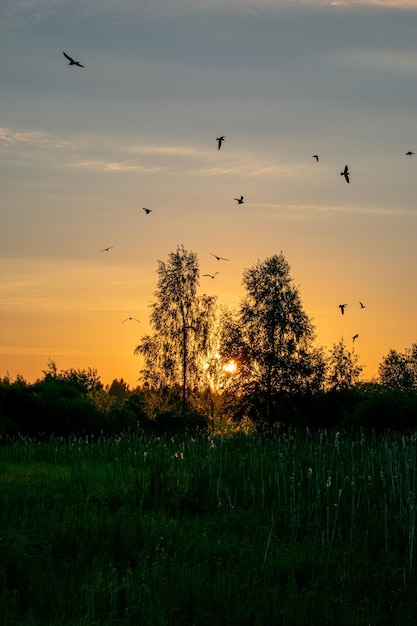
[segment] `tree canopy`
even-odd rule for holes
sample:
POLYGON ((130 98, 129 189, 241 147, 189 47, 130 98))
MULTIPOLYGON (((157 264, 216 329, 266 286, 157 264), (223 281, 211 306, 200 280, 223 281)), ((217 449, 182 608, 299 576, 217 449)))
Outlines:
POLYGON ((209 357, 211 336, 215 312, 215 298, 206 295, 198 296, 197 291, 199 283, 199 268, 197 256, 194 252, 189 252, 182 246, 178 246, 175 252, 170 253, 166 262, 159 260, 157 269, 158 279, 157 288, 154 294, 156 300, 151 304, 150 323, 154 333, 144 336, 134 352, 144 357, 145 366, 141 371, 142 381, 153 387, 168 386, 181 388, 182 408, 185 409, 187 391, 192 388, 200 388, 204 380, 204 364, 209 357))
POLYGON ((410 348, 406 348, 402 353, 392 349, 383 359, 379 366, 379 376, 382 384, 387 387, 392 388, 409 389, 413 389, 417 388, 417 343, 413 343, 410 348))
POLYGON ((326 382, 329 389, 336 390, 350 389, 358 383, 359 377, 363 367, 359 365, 359 356, 353 351, 349 351, 342 338, 338 343, 333 345, 327 365, 327 371, 326 382))
POLYGON ((283 402, 289 394, 310 390, 320 384, 322 368, 318 365, 322 361, 321 352, 314 348, 314 326, 304 310, 299 292, 290 275, 290 267, 282 252, 244 270, 243 283, 246 293, 241 303, 239 311, 234 320, 230 315, 225 320, 225 330, 222 343, 222 354, 237 361, 238 367, 235 377, 235 385, 241 394, 253 400, 257 411, 263 411, 269 421, 276 419, 283 408, 283 402))

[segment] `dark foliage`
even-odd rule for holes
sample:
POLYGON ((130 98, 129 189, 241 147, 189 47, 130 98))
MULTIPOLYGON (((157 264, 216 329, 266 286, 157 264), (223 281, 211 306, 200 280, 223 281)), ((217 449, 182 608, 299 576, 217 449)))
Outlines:
POLYGON ((385 429, 405 430, 414 429, 417 424, 417 394, 415 390, 390 389, 376 384, 366 383, 357 385, 351 389, 333 390, 316 394, 311 399, 307 408, 304 419, 305 424, 312 427, 338 427, 347 429, 359 427, 381 432, 385 429))
POLYGON ((160 389, 162 390, 138 389, 129 392, 123 381, 115 381, 106 392, 100 383, 91 385, 91 377, 66 372, 55 376, 48 372, 43 379, 30 384, 21 378, 11 381, 7 378, 0 380, 0 435, 16 436, 18 433, 35 437, 64 436, 77 433, 84 434, 118 433, 129 430, 133 431, 138 429, 161 433, 200 429, 206 427, 208 419, 191 405, 187 404, 185 413, 182 409, 181 398, 178 390, 160 389))
POLYGON ((64 435, 70 432, 94 432, 99 425, 99 411, 93 402, 79 384, 70 380, 49 377, 45 377, 45 379, 30 385, 19 380, 14 382, 3 380, 0 385, 0 413, 2 417, 2 430, 13 434, 20 432, 29 435, 49 434, 64 435))
MULTIPOLYGON (((67 436, 73 433, 101 434, 141 429, 161 434, 204 429, 209 425, 208 410, 203 410, 203 400, 198 396, 182 410, 181 397, 178 389, 136 389, 119 395, 111 395, 103 389, 88 390, 76 380, 47 376, 31 385, 21 378, 11 381, 6 378, 0 381, 0 435, 14 436, 19 433, 31 436, 67 436)), ((230 417, 237 423, 248 418, 256 424, 259 432, 271 431, 271 419, 266 419, 266 404, 273 411, 273 429, 306 426, 313 428, 340 428, 347 429, 360 427, 376 431, 387 429, 406 430, 415 428, 417 424, 417 390, 392 389, 376 384, 367 383, 357 385, 350 389, 293 393, 277 393, 267 398, 258 393, 255 401, 252 397, 228 394, 222 399, 220 411, 224 417, 230 417)))

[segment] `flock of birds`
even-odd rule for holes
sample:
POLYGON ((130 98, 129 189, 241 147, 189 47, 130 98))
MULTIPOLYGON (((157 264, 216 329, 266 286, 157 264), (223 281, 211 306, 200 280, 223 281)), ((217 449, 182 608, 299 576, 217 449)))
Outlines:
MULTIPOLYGON (((346 314, 345 313, 345 308, 349 305, 346 303, 341 303, 343 304, 339 304, 338 307, 340 310, 342 315, 346 314)), ((359 335, 357 332, 352 338, 352 342, 354 343, 357 338, 358 340, 359 335)), ((367 306, 362 303, 364 302, 359 301, 359 304, 361 309, 365 309, 366 307, 367 306)))
MULTIPOLYGON (((65 52, 62 53, 68 61, 70 66, 77 66, 81 68, 86 67, 79 62, 75 60, 65 52)), ((343 176, 346 182, 350 184, 350 177, 349 166, 346 164, 340 175, 343 176)), ((220 150, 227 136, 222 135, 216 138, 218 150, 220 150)), ((338 305, 342 315, 345 315, 345 309, 348 305, 346 302, 338 305)), ((213 279, 220 273, 217 271, 212 274, 208 273, 202 275, 205 277, 213 279)), ((241 206, 244 202, 244 196, 242 195, 238 198, 233 199, 241 206)), ((210 253, 214 257, 219 261, 229 261, 229 259, 210 253)), ((139 320, 133 317, 128 317, 121 323, 123 324, 128 321, 133 321, 140 322, 139 320)), ((143 206, 143 210, 147 216, 152 212, 152 210, 143 206)), ((319 154, 313 154, 312 156, 318 164, 319 160, 319 154)), ((107 252, 113 248, 112 246, 101 249, 101 252, 107 252)), ((353 343, 360 336, 357 332, 352 338, 353 343)), ((415 153, 411 151, 407 151, 405 156, 413 156, 415 153)), ((359 300, 360 309, 366 308, 364 304, 359 300)))

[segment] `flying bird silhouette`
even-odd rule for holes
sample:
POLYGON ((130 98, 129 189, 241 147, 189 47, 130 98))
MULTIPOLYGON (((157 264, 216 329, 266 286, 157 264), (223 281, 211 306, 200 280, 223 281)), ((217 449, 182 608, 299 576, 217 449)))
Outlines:
POLYGON ((80 63, 81 62, 76 61, 71 57, 64 52, 63 51, 63 55, 69 60, 69 64, 67 65, 75 65, 79 67, 84 68, 85 66, 80 63))
POLYGON ((228 261, 230 260, 223 257, 216 255, 212 253, 209 253, 213 256, 219 261, 222 260, 228 261))
POLYGON ((215 272, 214 274, 204 274, 203 276, 209 277, 213 279, 214 279, 215 275, 219 274, 219 272, 215 272))
POLYGON ((128 321, 135 321, 139 323, 140 323, 140 320, 136 319, 138 318, 133 317, 129 317, 125 319, 122 323, 123 324, 128 321))
POLYGON ((406 154, 406 156, 410 156, 414 155, 414 152, 410 151, 409 150, 406 154))
POLYGON ((350 174, 348 170, 348 165, 345 165, 344 171, 339 174, 344 177, 347 183, 351 182, 349 180, 349 178, 350 174))
POLYGON ((356 334, 352 337, 352 341, 355 342, 355 341, 359 336, 358 332, 357 334, 356 334))
POLYGON ((216 140, 218 143, 218 150, 220 150, 223 142, 225 140, 225 136, 221 136, 216 139, 216 140))
POLYGON ((366 308, 366 304, 365 306, 360 300, 359 302, 361 310, 362 309, 366 308))
POLYGON ((313 158, 315 158, 318 163, 319 161, 319 155, 315 154, 311 156, 313 156, 313 158))
POLYGON ((152 213, 152 210, 147 208, 143 207, 143 211, 146 212, 144 213, 148 215, 151 211, 152 213))
POLYGON ((344 316, 344 310, 346 306, 349 306, 346 304, 340 304, 339 303, 338 308, 340 308, 342 316, 343 314, 344 316))
POLYGON ((244 202, 244 196, 243 198, 242 194, 240 198, 233 198, 236 200, 238 204, 243 204, 244 202))
POLYGON ((106 251, 108 251, 114 247, 112 246, 105 248, 101 250, 101 252, 106 251))

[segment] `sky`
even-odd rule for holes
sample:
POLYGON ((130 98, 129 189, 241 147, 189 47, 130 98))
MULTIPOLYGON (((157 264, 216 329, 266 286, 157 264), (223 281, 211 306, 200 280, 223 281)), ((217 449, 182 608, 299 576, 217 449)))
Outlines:
POLYGON ((121 378, 136 387, 142 363, 133 353, 142 336, 150 332, 149 309, 157 284, 157 262, 181 245, 198 255, 201 276, 199 292, 217 296, 219 304, 237 309, 244 294, 243 270, 281 251, 289 264, 305 310, 315 326, 316 344, 328 350, 342 339, 358 355, 365 381, 376 377, 381 360, 392 349, 403 351, 417 341, 415 314, 417 307, 417 1, 275 0, 1 0, 0 13, 0 377, 20 375, 33 383, 53 360, 59 369, 96 369, 104 385, 121 378), (69 66, 63 50, 86 67, 69 66), (348 163, 350 184, 340 174, 348 163), (215 138, 226 136, 220 151, 215 138), (218 262, 210 253, 230 259, 218 262), (338 304, 348 304, 342 317, 338 304), (218 271, 214 279, 201 275, 218 271), (243 205, 233 200, 243 194, 243 205))

